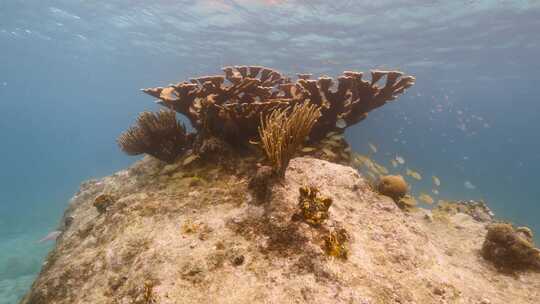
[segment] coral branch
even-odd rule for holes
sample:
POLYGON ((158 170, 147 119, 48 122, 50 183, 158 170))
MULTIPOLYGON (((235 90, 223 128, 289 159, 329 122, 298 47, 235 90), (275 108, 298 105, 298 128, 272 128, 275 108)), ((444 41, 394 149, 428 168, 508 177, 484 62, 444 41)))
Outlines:
POLYGON ((144 112, 139 115, 136 125, 131 127, 118 138, 118 143, 122 150, 129 155, 148 154, 163 161, 171 163, 189 146, 190 142, 189 136, 186 134, 184 126, 177 121, 175 112, 171 111, 162 110, 158 113, 144 112))

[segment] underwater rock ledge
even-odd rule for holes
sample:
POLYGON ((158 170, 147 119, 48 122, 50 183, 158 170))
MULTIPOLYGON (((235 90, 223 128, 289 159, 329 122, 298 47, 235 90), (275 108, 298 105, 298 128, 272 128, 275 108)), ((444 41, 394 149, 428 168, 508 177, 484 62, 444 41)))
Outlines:
POLYGON ((364 178, 353 168, 313 158, 303 157, 292 159, 281 182, 274 185, 269 201, 260 203, 249 193, 247 174, 215 166, 185 166, 181 163, 165 164, 147 156, 128 169, 102 179, 85 182, 70 202, 61 224, 62 233, 32 287, 21 303, 143 303, 480 303, 540 303, 540 272, 502 273, 480 256, 489 221, 480 221, 468 213, 419 210, 403 213, 389 197, 375 193, 364 178), (309 222, 298 216, 302 204, 316 211, 318 221, 309 222))

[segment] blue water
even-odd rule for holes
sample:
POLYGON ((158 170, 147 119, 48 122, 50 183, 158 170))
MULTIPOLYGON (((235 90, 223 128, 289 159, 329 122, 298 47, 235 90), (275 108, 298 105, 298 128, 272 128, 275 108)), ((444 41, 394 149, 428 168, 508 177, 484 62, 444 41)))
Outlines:
POLYGON ((305 72, 335 76, 346 70, 368 70, 374 68, 396 68, 416 76, 418 83, 396 102, 371 113, 368 119, 348 130, 347 137, 357 151, 367 154, 369 141, 380 150, 372 157, 389 167, 388 159, 397 154, 405 158, 407 166, 422 173, 424 180, 412 184, 414 192, 431 191, 431 174, 441 178, 440 199, 484 199, 499 216, 540 231, 540 188, 537 183, 540 170, 540 103, 538 91, 540 84, 540 1, 437 1, 281 0, 164 0, 148 1, 122 0, 100 1, 64 0, 1 0, 0 5, 0 257, 0 303, 15 303, 30 285, 52 244, 36 244, 37 240, 55 228, 68 201, 83 180, 108 175, 132 163, 135 159, 122 155, 114 140, 134 119, 139 111, 156 109, 151 99, 138 92, 140 88, 167 84, 194 76, 219 73, 224 65, 265 65, 289 74, 305 72), (468 180, 476 189, 464 187, 468 180))

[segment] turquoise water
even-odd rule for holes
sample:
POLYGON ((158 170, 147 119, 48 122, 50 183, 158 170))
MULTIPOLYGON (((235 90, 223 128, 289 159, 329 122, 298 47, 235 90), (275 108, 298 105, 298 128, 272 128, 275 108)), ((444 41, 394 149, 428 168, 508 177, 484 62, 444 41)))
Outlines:
POLYGON ((397 101, 369 114, 368 119, 347 130, 347 138, 358 152, 368 154, 368 141, 379 148, 373 157, 390 168, 389 158, 398 155, 404 157, 407 166, 423 174, 424 180, 412 183, 415 193, 432 191, 431 176, 436 174, 442 181, 439 199, 485 199, 498 216, 540 231, 537 177, 540 167, 540 102, 537 91, 540 86, 540 3, 536 1, 355 1, 216 0, 188 1, 160 0, 155 1, 3 0, 0 4, 0 134, 0 303, 15 303, 30 285, 44 257, 53 244, 38 244, 37 240, 55 228, 69 200, 82 180, 108 175, 132 163, 135 159, 122 155, 114 140, 134 119, 139 111, 156 109, 151 99, 138 92, 140 88, 176 82, 193 76, 220 73, 220 67, 227 65, 265 65, 291 75, 301 71, 336 76, 343 71, 396 68, 416 76, 416 85, 397 101))

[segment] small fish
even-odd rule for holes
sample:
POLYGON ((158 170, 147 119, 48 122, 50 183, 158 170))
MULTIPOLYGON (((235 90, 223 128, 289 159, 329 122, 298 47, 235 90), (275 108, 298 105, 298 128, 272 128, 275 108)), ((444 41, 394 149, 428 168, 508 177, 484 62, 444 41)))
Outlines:
POLYGON ((327 137, 329 138, 337 134, 337 132, 330 132, 326 134, 326 138, 327 137))
POLYGON ((183 165, 185 166, 189 164, 195 160, 199 158, 199 156, 195 154, 193 154, 189 156, 185 159, 184 158, 183 165))
POLYGON ((341 144, 338 142, 330 140, 322 140, 321 142, 326 145, 328 145, 334 147, 341 147, 341 144))
POLYGON ((336 127, 342 129, 346 128, 347 125, 345 120, 342 118, 341 118, 336 121, 336 127))
POLYGON ((332 157, 336 157, 336 154, 330 150, 326 148, 324 148, 322 149, 323 153, 324 153, 329 156, 332 157))
POLYGON ((376 169, 381 175, 385 175, 389 173, 388 169, 385 167, 374 162, 373 163, 373 164, 376 169))
POLYGON ((419 198, 418 196, 419 200, 420 200, 428 204, 432 204, 434 203, 434 199, 429 195, 425 193, 420 193, 419 198))
POLYGON ((370 143, 368 143, 368 145, 370 149, 373 153, 377 153, 377 148, 374 144, 370 143))
POLYGON ((464 187, 471 190, 476 189, 476 186, 474 185, 469 181, 465 181, 464 183, 464 187))
POLYGON ((333 135, 328 138, 334 141, 342 141, 340 140, 344 139, 344 135, 342 134, 335 134, 337 135, 333 135))
POLYGON ((369 170, 375 172, 377 172, 378 171, 374 163, 370 159, 366 159, 363 163, 368 169, 369 170))
POLYGON ((311 152, 317 149, 313 147, 305 147, 300 150, 303 152, 311 152))
POLYGON ((405 162, 404 158, 400 156, 396 156, 395 160, 400 164, 404 164, 405 162))
POLYGON ((408 168, 406 170, 406 175, 410 176, 415 179, 417 180, 421 180, 422 178, 422 177, 419 173, 408 168))
POLYGON ((377 178, 374 173, 373 173, 370 171, 366 173, 368 174, 368 175, 371 180, 373 181, 377 180, 377 178))
POLYGON ((366 156, 355 153, 354 152, 353 158, 354 164, 359 167, 360 166, 366 163, 367 160, 368 162, 368 158, 366 156))
POLYGON ((432 189, 432 193, 436 195, 439 195, 439 191, 436 189, 432 189))
POLYGON ((57 238, 62 232, 63 231, 53 231, 49 233, 44 237, 38 241, 38 243, 42 243, 50 241, 55 241, 57 238))
POLYGON ((440 179, 436 176, 432 176, 433 183, 434 183, 437 187, 441 185, 440 179))
POLYGON ((391 158, 391 163, 394 168, 398 166, 398 164, 396 160, 392 159, 391 158))

